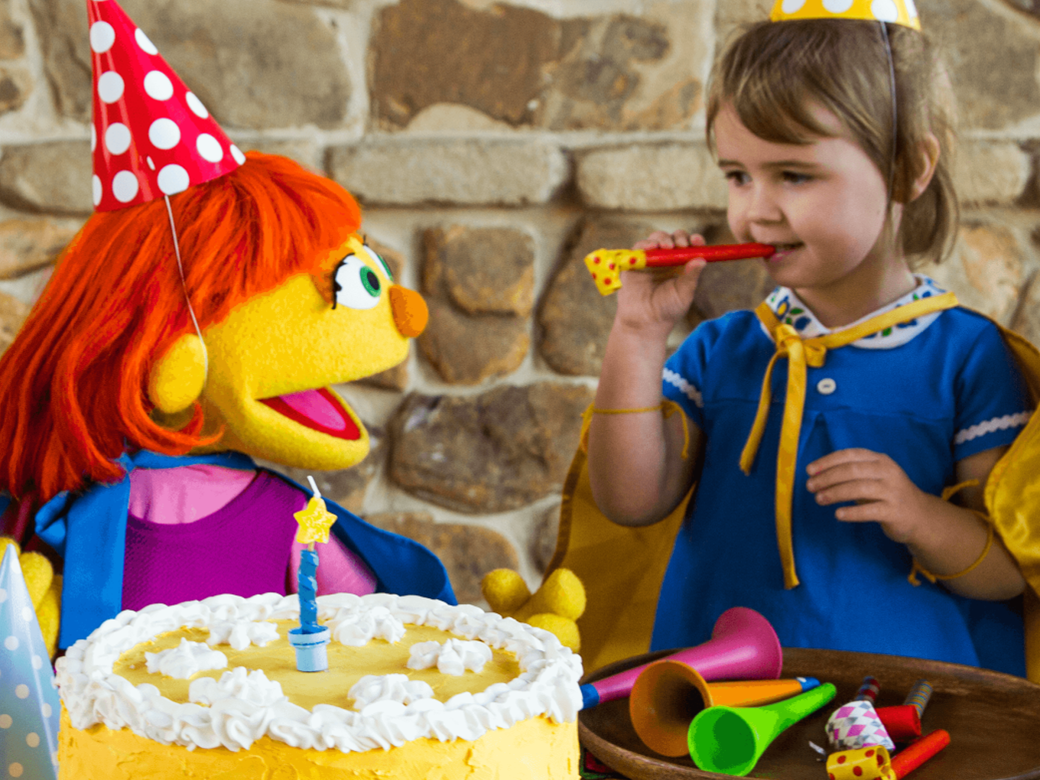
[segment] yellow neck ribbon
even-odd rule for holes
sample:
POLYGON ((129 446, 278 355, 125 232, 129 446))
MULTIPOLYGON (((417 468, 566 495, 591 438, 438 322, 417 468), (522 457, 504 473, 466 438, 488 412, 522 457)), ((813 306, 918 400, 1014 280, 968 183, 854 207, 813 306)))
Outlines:
POLYGON ((799 583, 795 570, 791 525, 793 490, 798 446, 806 392, 807 366, 823 367, 827 350, 847 345, 873 334, 920 317, 957 306, 955 293, 948 292, 941 295, 924 298, 886 312, 849 328, 817 337, 802 339, 794 328, 779 321, 766 302, 756 308, 756 314, 771 335, 776 345, 776 350, 766 369, 756 418, 740 459, 740 466, 745 474, 750 474, 765 427, 771 401, 771 376, 774 365, 779 358, 787 357, 789 362, 787 386, 777 463, 775 502, 777 537, 786 588, 796 587, 799 583))

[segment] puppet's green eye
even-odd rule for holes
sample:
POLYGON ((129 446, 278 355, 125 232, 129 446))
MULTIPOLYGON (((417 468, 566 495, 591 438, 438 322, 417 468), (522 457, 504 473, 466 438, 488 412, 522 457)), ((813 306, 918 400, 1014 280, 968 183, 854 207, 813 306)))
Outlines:
POLYGON ((354 254, 350 254, 341 261, 334 274, 335 305, 341 305, 354 309, 370 309, 375 307, 379 302, 383 286, 376 272, 354 254))
POLYGON ((384 272, 387 278, 391 282, 395 281, 388 263, 376 252, 369 245, 365 244, 364 247, 365 250, 373 260, 377 261, 384 272))
POLYGON ((360 279, 365 289, 373 296, 378 296, 381 288, 380 282, 376 273, 372 269, 365 267, 360 273, 360 279))

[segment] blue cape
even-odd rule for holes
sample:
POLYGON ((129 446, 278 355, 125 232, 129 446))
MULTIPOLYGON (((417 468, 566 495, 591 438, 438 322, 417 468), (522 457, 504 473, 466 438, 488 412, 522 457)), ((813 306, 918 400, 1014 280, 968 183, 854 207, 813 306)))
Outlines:
MULTIPOLYGON (((36 533, 64 559, 61 622, 58 646, 65 649, 79 639, 86 637, 106 620, 115 617, 122 609, 123 577, 126 529, 130 491, 129 473, 135 468, 162 469, 197 464, 207 464, 246 470, 258 468, 248 456, 235 452, 198 456, 167 456, 141 450, 133 455, 125 454, 117 460, 127 473, 125 479, 115 484, 93 484, 83 493, 62 492, 40 508, 35 518, 36 533)), ((326 507, 339 518, 331 529, 338 539, 363 560, 377 577, 377 591, 423 596, 442 600, 453 605, 457 603, 443 565, 438 558, 417 542, 374 527, 330 500, 326 507)), ((281 474, 270 472, 309 495, 308 490, 281 474)))

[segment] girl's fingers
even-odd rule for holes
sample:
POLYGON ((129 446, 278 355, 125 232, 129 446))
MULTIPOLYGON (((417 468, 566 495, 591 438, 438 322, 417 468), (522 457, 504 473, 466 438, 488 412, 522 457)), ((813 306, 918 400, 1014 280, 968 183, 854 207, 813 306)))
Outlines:
POLYGON ((863 462, 877 462, 883 459, 885 455, 861 448, 849 448, 831 453, 807 465, 807 471, 810 476, 816 475, 828 469, 848 463, 863 462))
POLYGON ((882 523, 890 520, 890 507, 886 502, 874 501, 856 505, 842 507, 836 510, 835 515, 836 519, 842 522, 875 522, 882 523))
POLYGON ((886 486, 882 481, 874 479, 860 479, 855 481, 845 482, 817 492, 815 496, 817 503, 824 506, 832 504, 853 501, 863 501, 874 502, 879 501, 887 497, 886 486))
POLYGON ((701 246, 705 245, 705 239, 700 234, 691 234, 684 230, 677 230, 671 233, 663 231, 654 231, 646 238, 636 242, 632 247, 637 250, 659 249, 670 249, 678 247, 701 246))
POLYGON ((806 483, 806 487, 809 491, 814 493, 831 488, 838 485, 859 480, 875 480, 882 479, 886 474, 883 464, 878 461, 851 461, 832 466, 811 476, 806 483))

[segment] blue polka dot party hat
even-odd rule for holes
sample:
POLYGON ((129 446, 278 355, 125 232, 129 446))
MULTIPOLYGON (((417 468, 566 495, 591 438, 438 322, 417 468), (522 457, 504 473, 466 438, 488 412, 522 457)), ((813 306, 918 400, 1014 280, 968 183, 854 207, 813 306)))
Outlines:
POLYGON ((57 743, 60 703, 49 658, 14 546, 8 545, 0 566, 0 777, 23 778, 27 780, 57 780, 57 743))
POLYGON ((770 16, 771 21, 837 18, 886 22, 903 25, 919 31, 921 26, 914 0, 777 0, 770 16))

